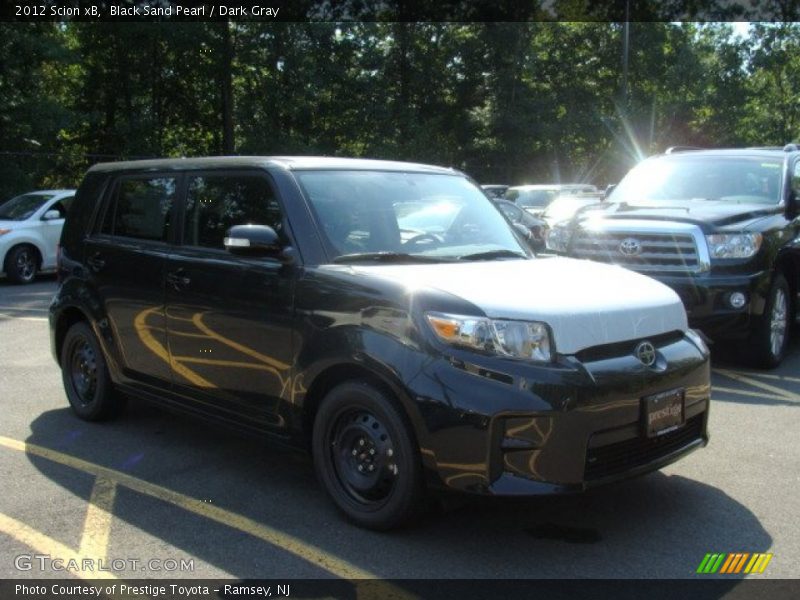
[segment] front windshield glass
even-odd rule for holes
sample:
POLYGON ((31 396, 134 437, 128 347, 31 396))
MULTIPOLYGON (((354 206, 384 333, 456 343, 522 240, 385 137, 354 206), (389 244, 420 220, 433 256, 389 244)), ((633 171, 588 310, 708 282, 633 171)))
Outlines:
POLYGON ((672 156, 645 160, 633 169, 629 173, 615 189, 609 199, 613 202, 625 202, 631 204, 646 202, 661 202, 693 200, 714 201, 733 204, 755 203, 760 204, 778 204, 781 196, 783 163, 779 160, 756 157, 700 157, 689 154, 682 156, 672 156))
POLYGON ((527 255, 527 251, 520 245, 509 224, 482 191, 463 177, 456 175, 375 171, 324 170, 320 171, 297 171, 296 175, 311 205, 332 259, 345 255, 390 253, 437 260, 451 260, 484 253, 502 253, 527 255))
POLYGON ((20 196, 15 197, 0 205, 0 219, 20 221, 25 220, 32 216, 44 203, 53 197, 53 195, 41 194, 25 194, 20 196))

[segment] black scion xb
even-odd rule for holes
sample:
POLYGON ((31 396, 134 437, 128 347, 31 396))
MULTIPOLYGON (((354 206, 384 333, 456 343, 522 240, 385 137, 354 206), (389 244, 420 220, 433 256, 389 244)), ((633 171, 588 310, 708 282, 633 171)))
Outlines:
POLYGON ((50 309, 52 346, 72 409, 81 419, 100 420, 118 415, 127 397, 137 397, 311 449, 319 479, 338 507, 357 524, 378 529, 397 526, 418 512, 428 491, 445 490, 502 496, 572 492, 659 468, 706 444, 710 393, 708 349, 688 326, 680 297, 661 283, 619 267, 563 258, 534 258, 505 217, 469 178, 454 170, 410 163, 311 157, 227 157, 100 164, 89 170, 70 210, 62 236, 59 263, 60 286, 50 309))

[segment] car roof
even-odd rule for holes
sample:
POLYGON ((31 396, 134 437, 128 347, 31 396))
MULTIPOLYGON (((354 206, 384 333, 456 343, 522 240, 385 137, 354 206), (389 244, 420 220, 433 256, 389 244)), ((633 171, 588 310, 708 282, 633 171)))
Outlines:
POLYGON ((19 194, 17 195, 59 195, 74 194, 76 190, 72 189, 53 189, 49 190, 36 190, 19 194))
POLYGON ((157 159, 99 163, 90 168, 90 172, 96 172, 201 169, 216 168, 277 167, 289 170, 305 170, 309 169, 322 170, 371 170, 449 174, 462 174, 451 168, 408 162, 352 158, 312 156, 220 156, 218 157, 208 157, 157 159))
POLYGON ((651 158, 691 157, 696 156, 719 157, 741 157, 764 158, 784 158, 797 153, 795 152, 787 152, 780 148, 759 148, 756 147, 752 148, 701 149, 683 150, 657 155, 651 158))
POLYGON ((563 183, 561 184, 529 184, 517 186, 513 186, 509 189, 520 190, 557 190, 574 187, 596 187, 591 184, 571 183, 563 183))

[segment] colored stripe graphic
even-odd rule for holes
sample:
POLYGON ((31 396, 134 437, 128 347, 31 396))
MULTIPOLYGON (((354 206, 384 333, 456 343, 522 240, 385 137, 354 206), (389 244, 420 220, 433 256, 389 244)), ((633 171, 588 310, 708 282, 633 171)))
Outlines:
POLYGON ((738 574, 742 572, 746 574, 755 573, 763 573, 774 555, 770 553, 707 553, 704 557, 697 569, 695 573, 704 574, 738 574))

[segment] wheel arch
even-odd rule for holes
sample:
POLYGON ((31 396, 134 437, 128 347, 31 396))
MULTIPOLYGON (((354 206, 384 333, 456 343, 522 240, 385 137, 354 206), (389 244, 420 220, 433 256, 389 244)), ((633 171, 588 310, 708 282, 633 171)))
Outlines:
POLYGON ((15 240, 9 247, 2 259, 2 263, 0 263, 4 272, 6 271, 6 263, 10 254, 17 248, 21 246, 30 246, 35 250, 37 258, 37 269, 41 270, 43 264, 44 256, 43 250, 38 243, 34 240, 26 238, 20 238, 22 239, 15 240))
POLYGON ((800 253, 795 252, 783 251, 776 259, 774 267, 774 271, 783 275, 787 282, 789 287, 789 298, 791 314, 792 316, 796 315, 798 307, 797 304, 797 296, 800 289, 800 253))
POLYGON ((419 416, 414 406, 413 401, 405 391, 400 383, 364 364, 348 362, 340 362, 326 367, 315 376, 305 395, 302 412, 302 433, 305 443, 309 444, 312 436, 314 421, 320 406, 327 393, 340 384, 350 381, 365 381, 384 393, 394 402, 405 420, 416 446, 420 448, 420 436, 421 432, 419 416))
POLYGON ((88 316, 80 309, 74 306, 69 306, 62 309, 57 316, 54 329, 55 339, 55 353, 59 366, 61 365, 61 357, 66 334, 73 325, 79 322, 85 322, 91 326, 91 322, 88 316))

